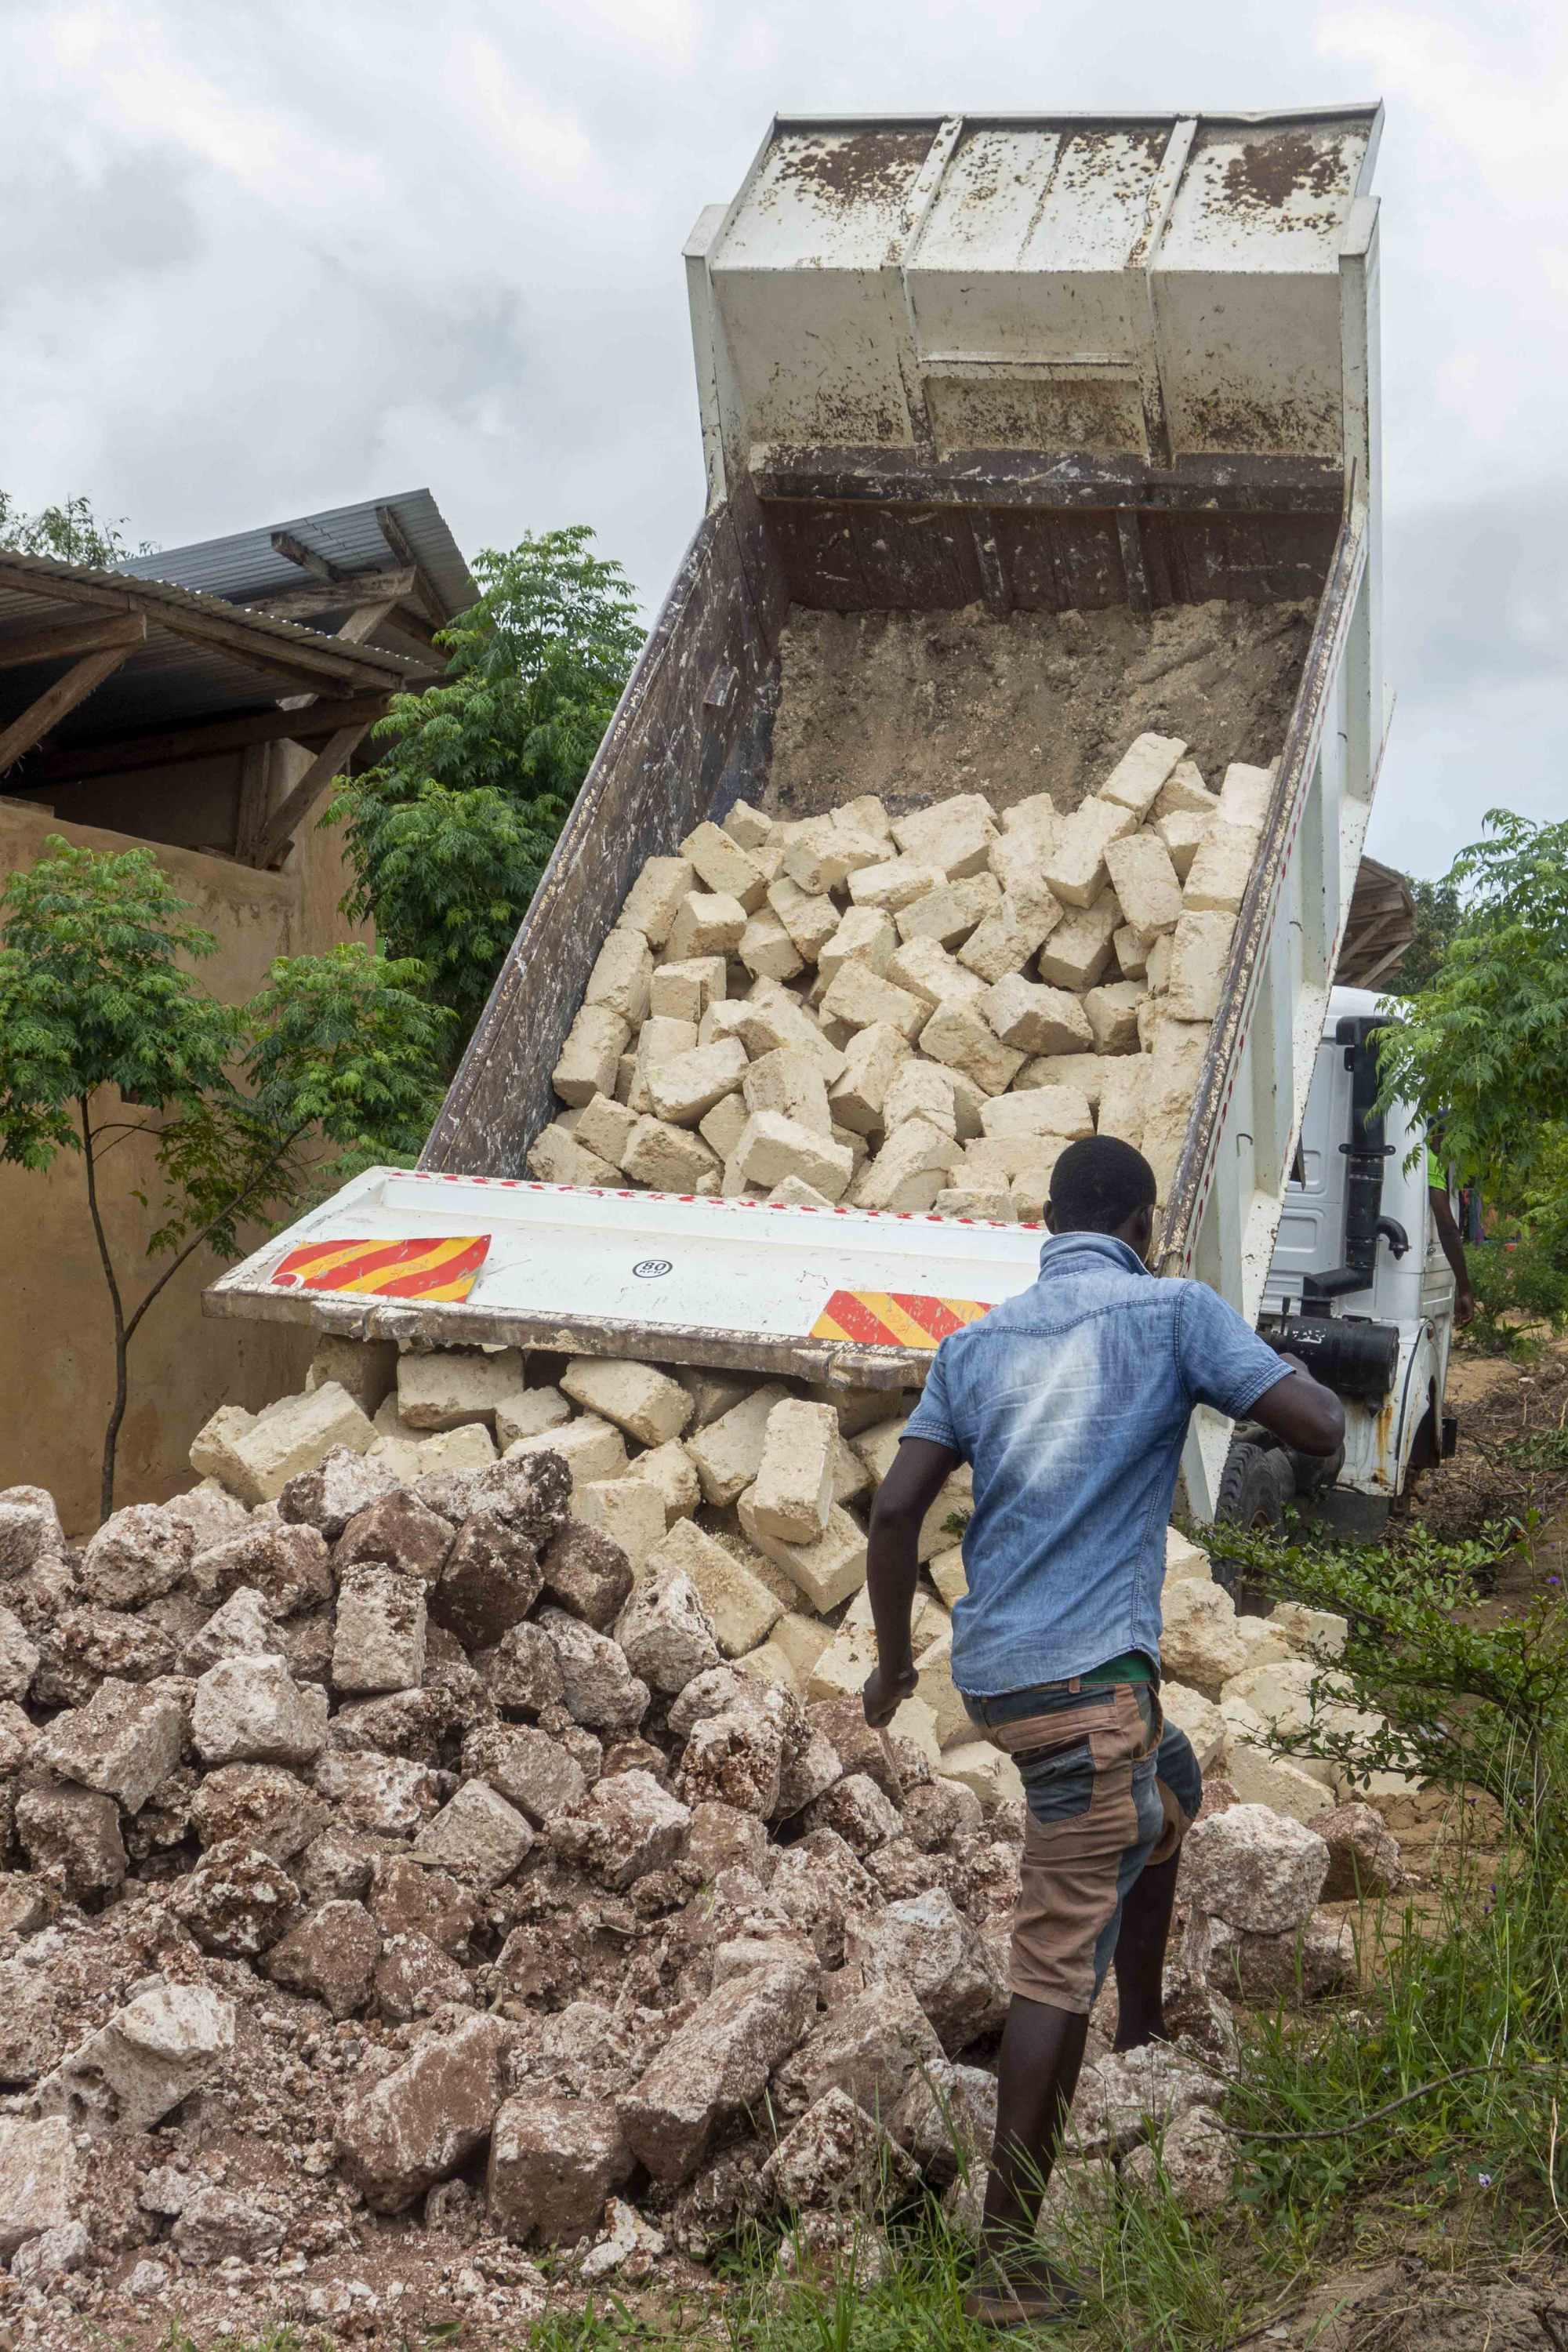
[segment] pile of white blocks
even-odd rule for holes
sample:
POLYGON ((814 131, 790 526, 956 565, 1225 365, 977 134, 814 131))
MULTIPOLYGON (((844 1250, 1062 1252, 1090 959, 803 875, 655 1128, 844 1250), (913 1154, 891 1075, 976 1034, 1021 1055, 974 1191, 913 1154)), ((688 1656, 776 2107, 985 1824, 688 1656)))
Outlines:
MULTIPOLYGON (((638 1586, 686 1578, 712 1620, 722 1657, 762 1685, 783 1687, 805 1703, 858 1696, 877 1654, 866 1585, 868 1508, 893 1460, 914 1399, 900 1392, 818 1388, 742 1374, 618 1360, 574 1359, 550 1382, 515 1349, 398 1354, 393 1344, 321 1339, 308 1391, 252 1416, 222 1408, 192 1447, 192 1465, 252 1506, 268 1503, 331 1445, 348 1445, 405 1481, 549 1449, 563 1457, 572 1476, 572 1513, 624 1549, 638 1586)), ((1205 1769, 1231 1779, 1241 1797, 1308 1822, 1350 1794, 1395 1795, 1407 1784, 1387 1773, 1352 1783, 1335 1765, 1279 1755, 1271 1733, 1300 1727, 1313 1712, 1312 1684, 1345 1642, 1343 1620, 1282 1602, 1268 1619, 1238 1613, 1199 1547, 1170 1529, 1163 1591, 1164 1709, 1192 1738, 1205 1769)), ((963 1781, 988 1812, 1022 1793, 1011 1761, 974 1734, 951 1676, 952 1610, 966 1590, 961 1536, 973 1500, 967 1466, 946 1483, 921 1528, 913 1642, 920 1685, 894 1721, 943 1777, 963 1781)), ((1329 1689, 1327 1718, 1331 1727, 1374 1731, 1329 1689)))
POLYGON ((869 794, 812 820, 773 820, 743 801, 644 866, 600 952, 552 1077, 563 1110, 533 1141, 527 1165, 540 1181, 1026 1221, 1040 1219, 1055 1160, 1070 1140, 1097 1131, 1123 1138, 1151 1159, 1164 1201, 1185 1133, 1241 900, 1258 854, 1274 771, 1234 763, 1213 793, 1178 739, 1146 733, 1136 738, 1100 789, 1068 815, 1041 793, 1000 813, 974 792, 895 816, 869 794))

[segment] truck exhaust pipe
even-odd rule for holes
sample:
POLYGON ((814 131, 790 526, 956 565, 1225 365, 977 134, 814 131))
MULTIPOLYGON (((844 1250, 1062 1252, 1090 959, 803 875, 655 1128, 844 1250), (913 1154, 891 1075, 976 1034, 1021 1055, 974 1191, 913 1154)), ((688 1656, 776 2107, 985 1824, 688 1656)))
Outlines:
POLYGON ((1384 1118, 1378 1105, 1380 1075, 1373 1036, 1388 1024, 1384 1015, 1343 1016, 1336 1025, 1335 1043, 1344 1048, 1346 1066, 1352 1078, 1349 1140, 1339 1147, 1347 1160, 1343 1262, 1336 1270, 1303 1276, 1303 1299, 1327 1300, 1368 1289, 1373 1282, 1379 1237, 1385 1239, 1395 1258, 1406 1254, 1410 1243, 1402 1224, 1382 1213, 1384 1166, 1393 1149, 1386 1141, 1384 1118))

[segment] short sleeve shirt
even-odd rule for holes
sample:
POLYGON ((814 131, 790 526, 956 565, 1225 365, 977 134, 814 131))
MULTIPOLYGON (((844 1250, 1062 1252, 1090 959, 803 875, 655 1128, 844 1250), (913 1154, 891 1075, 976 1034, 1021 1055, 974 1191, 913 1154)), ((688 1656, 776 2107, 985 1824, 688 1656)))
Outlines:
POLYGON ((1215 1291, 1195 1280, 1155 1280, 1126 1244, 1107 1234, 1057 1235, 1044 1246, 1036 1285, 942 1342, 904 1435, 945 1444, 972 1465, 975 1506, 962 1543, 968 1590, 953 1612, 952 1675, 961 1690, 984 1697, 1071 1676, 1133 1650, 1158 1664, 1165 1538, 1184 1441, 1195 1403, 1239 1419, 1289 1368, 1215 1291))

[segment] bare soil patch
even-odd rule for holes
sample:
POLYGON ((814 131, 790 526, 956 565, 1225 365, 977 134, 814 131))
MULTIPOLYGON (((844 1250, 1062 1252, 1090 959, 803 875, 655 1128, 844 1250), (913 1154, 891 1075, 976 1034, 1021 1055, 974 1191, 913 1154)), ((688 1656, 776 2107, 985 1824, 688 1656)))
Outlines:
POLYGON ((980 606, 937 614, 793 611, 781 647, 782 687, 765 810, 792 818, 822 813, 859 793, 878 793, 898 807, 967 791, 984 792, 999 809, 1045 790, 1066 810, 1091 792, 1141 731, 1181 735, 1206 779, 1215 783, 1234 760, 1262 765, 1279 755, 1315 610, 1308 602, 1258 605, 1215 602, 1163 609, 1142 619, 1124 608, 1090 613, 990 614, 980 606))

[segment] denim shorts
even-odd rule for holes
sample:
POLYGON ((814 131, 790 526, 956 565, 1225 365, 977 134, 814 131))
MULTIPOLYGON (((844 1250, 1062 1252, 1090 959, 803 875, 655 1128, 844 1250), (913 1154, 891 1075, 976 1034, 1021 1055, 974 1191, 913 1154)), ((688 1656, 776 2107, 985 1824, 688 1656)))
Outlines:
POLYGON ((1201 1771, 1185 1734, 1165 1725, 1153 1683, 1080 1683, 1041 1685, 987 1698, 965 1696, 965 1706, 977 1729, 1013 1757, 1023 1780, 1027 1805, 1020 1895, 1011 1950, 1010 1986, 1015 1994, 1083 2013, 1091 2010, 1110 1965, 1126 1894, 1147 1864, 1173 1854, 1203 1799, 1201 1771))

